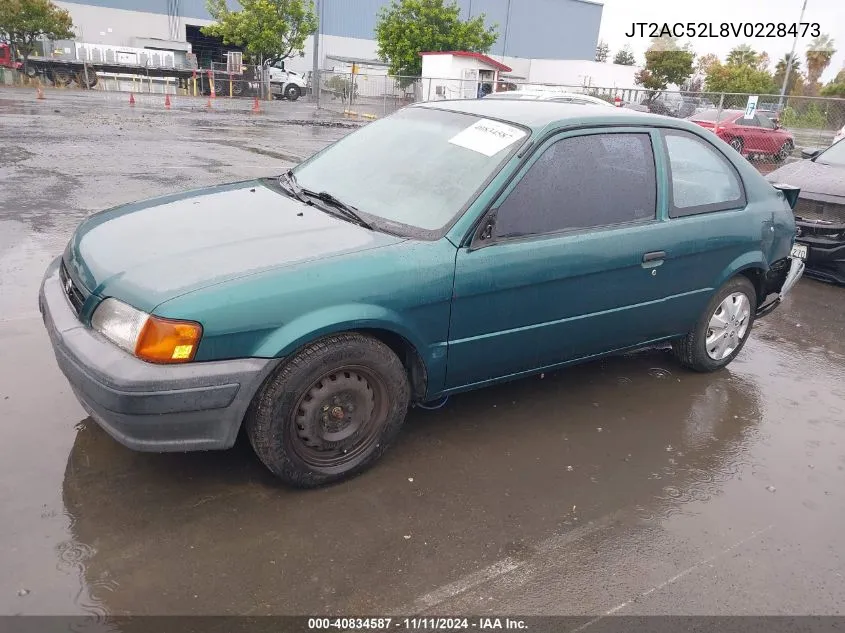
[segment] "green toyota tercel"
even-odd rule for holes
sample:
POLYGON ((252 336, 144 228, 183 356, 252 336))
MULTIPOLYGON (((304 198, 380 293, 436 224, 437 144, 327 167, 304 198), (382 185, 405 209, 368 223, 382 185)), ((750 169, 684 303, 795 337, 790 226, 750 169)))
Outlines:
POLYGON ((122 206, 93 215, 79 226, 63 254, 48 267, 38 301, 60 366, 85 410, 118 442, 143 451, 186 451, 231 448, 242 426, 263 463, 282 480, 297 486, 316 486, 358 473, 374 463, 395 439, 411 404, 430 404, 448 395, 659 342, 671 341, 680 363, 696 371, 714 371, 727 365, 742 350, 755 318, 775 308, 804 271, 799 249, 793 257, 795 188, 770 184, 742 157, 714 135, 693 123, 625 110, 551 103, 485 99, 418 104, 361 128, 280 177, 242 182, 122 206))

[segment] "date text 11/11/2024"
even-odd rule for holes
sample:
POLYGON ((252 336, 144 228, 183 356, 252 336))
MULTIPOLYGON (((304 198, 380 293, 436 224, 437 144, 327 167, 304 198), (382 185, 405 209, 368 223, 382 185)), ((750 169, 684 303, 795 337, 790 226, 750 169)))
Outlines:
POLYGON ((689 38, 702 38, 755 37, 772 38, 795 37, 819 37, 821 33, 821 28, 819 23, 802 22, 798 23, 749 22, 727 23, 688 22, 684 23, 662 23, 634 22, 628 31, 624 32, 625 37, 643 37, 656 38, 660 37, 689 38))
POLYGON ((379 630, 401 630, 405 631, 424 630, 438 631, 483 630, 524 630, 528 628, 525 621, 517 618, 483 617, 474 618, 458 617, 410 617, 402 618, 381 617, 377 618, 308 618, 308 631, 317 630, 340 630, 345 631, 374 629, 379 630))

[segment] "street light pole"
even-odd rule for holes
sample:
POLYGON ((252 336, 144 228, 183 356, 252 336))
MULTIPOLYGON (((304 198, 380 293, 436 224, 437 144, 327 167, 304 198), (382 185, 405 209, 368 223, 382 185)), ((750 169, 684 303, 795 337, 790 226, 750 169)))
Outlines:
POLYGON ((318 109, 320 105, 321 82, 320 84, 320 55, 319 50, 320 40, 320 36, 322 29, 322 23, 321 0, 316 0, 315 7, 318 23, 317 29, 313 36, 314 40, 313 45, 313 59, 312 82, 312 95, 316 103, 318 109))
MULTIPOLYGON (((793 41, 792 49, 786 65, 783 84, 781 90, 779 102, 779 108, 783 106, 783 102, 787 87, 788 81, 793 63, 798 38, 797 33, 793 41)), ((803 17, 807 6, 807 0, 804 0, 799 19, 799 24, 803 21, 803 17)))

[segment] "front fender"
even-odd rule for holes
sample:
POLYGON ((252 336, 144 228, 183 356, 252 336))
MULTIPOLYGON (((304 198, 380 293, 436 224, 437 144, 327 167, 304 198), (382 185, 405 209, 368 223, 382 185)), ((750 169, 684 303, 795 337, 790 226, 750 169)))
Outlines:
POLYGON ((268 334, 255 350, 253 355, 259 357, 282 357, 290 355, 303 346, 321 337, 341 332, 357 330, 382 330, 400 336, 415 348, 426 369, 429 392, 439 389, 445 378, 447 343, 443 341, 427 341, 416 328, 410 325, 396 312, 381 306, 369 304, 345 304, 324 308, 303 314, 268 334))

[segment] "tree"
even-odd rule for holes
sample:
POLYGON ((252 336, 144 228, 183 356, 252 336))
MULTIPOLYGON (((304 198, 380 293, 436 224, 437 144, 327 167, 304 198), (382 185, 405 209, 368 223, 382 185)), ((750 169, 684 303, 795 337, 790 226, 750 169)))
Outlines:
POLYGON ((39 39, 44 38, 52 40, 69 39, 74 37, 72 20, 68 11, 61 9, 48 0, 0 0, 0 38, 9 42, 13 59, 22 58, 25 73, 28 68, 28 59, 36 51, 35 44, 39 39))
POLYGON ((613 59, 613 63, 620 65, 633 66, 636 62, 635 57, 628 45, 626 45, 617 52, 613 59))
POLYGON ((243 47, 249 56, 258 63, 279 61, 295 54, 303 57, 305 40, 317 30, 317 18, 315 14, 313 0, 239 0, 241 11, 229 11, 225 0, 206 0, 206 7, 216 23, 200 29, 204 34, 222 38, 223 43, 243 47))
POLYGON ((670 84, 675 84, 679 86, 691 76, 693 72, 694 53, 686 47, 679 47, 675 38, 654 38, 645 55, 646 61, 645 67, 636 73, 634 82, 650 91, 646 101, 651 102, 670 84))
POLYGON ((821 34, 820 36, 813 39, 808 46, 806 53, 807 69, 807 91, 815 94, 818 90, 818 81, 824 71, 828 66, 836 50, 834 46, 834 41, 828 34, 821 34))
POLYGON ((823 87, 820 92, 821 96, 832 97, 845 98, 845 82, 833 81, 823 87))
MULTIPOLYGON (((801 60, 795 56, 792 60, 791 70, 787 82, 787 87, 786 94, 801 94, 803 86, 803 76, 801 70, 801 60)), ((792 55, 788 53, 776 64, 773 80, 779 92, 782 88, 786 72, 787 66, 792 55)))
POLYGON ((705 84, 708 92, 741 93, 743 95, 725 95, 724 107, 733 107, 745 102, 745 94, 772 94, 775 90, 771 74, 749 65, 724 64, 718 63, 711 66, 706 76, 705 84))
POLYGON ((595 61, 598 62, 606 62, 608 58, 610 49, 607 43, 603 41, 600 41, 596 48, 595 61))
POLYGON ((375 31, 379 57, 389 64, 388 72, 392 75, 406 77, 418 77, 422 71, 421 52, 446 51, 452 50, 487 53, 498 38, 496 25, 486 26, 484 13, 463 22, 460 18, 461 9, 454 0, 447 4, 444 0, 392 0, 390 6, 383 7, 379 12, 375 31))
POLYGON ((726 64, 729 66, 741 66, 745 65, 750 66, 756 66, 759 55, 749 44, 742 44, 730 50, 726 58, 726 64))

